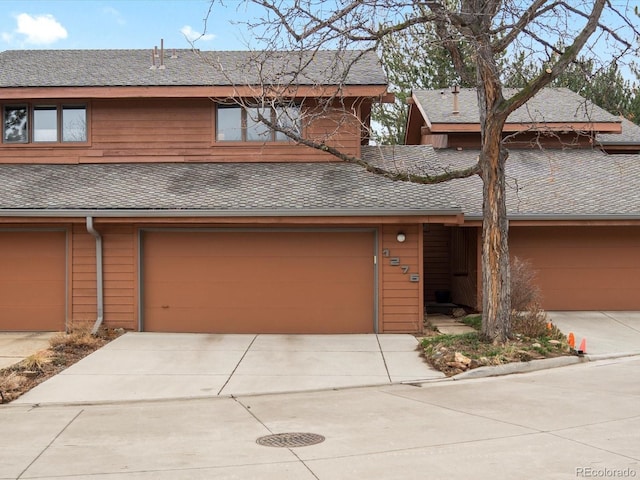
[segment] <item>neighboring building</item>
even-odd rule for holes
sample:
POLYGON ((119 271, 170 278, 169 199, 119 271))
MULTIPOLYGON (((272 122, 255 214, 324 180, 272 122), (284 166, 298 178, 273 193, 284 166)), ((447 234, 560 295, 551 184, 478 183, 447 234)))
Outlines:
MULTIPOLYGON (((617 153, 636 149, 640 139, 638 127, 604 111, 569 90, 547 88, 510 116, 505 127, 505 137, 510 153, 507 162, 507 201, 511 255, 529 260, 537 273, 537 281, 542 291, 544 307, 549 310, 640 310, 640 156, 627 154, 608 155, 598 148, 602 144, 605 151, 615 144, 617 153)), ((435 301, 435 291, 449 291, 454 302, 479 308, 481 303, 480 251, 481 247, 482 183, 478 177, 448 183, 466 219, 462 226, 425 225, 425 298, 427 303, 435 301)), ((424 144, 425 149, 436 147, 430 157, 431 168, 452 168, 473 165, 479 154, 480 130, 476 91, 463 88, 457 96, 449 91, 417 91, 413 94, 407 129, 407 143, 424 144)))
POLYGON ((596 143, 601 149, 610 154, 628 153, 635 154, 640 153, 640 126, 625 118, 621 118, 621 122, 622 130, 621 134, 599 134, 596 138, 596 143))

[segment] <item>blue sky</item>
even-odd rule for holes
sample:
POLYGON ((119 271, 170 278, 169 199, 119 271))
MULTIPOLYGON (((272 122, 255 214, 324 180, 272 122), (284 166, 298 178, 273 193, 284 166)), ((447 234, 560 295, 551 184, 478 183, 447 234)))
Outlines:
POLYGON ((160 38, 164 39, 165 48, 191 48, 187 38, 193 38, 206 33, 194 43, 198 49, 211 50, 245 49, 245 43, 242 37, 243 28, 232 25, 233 18, 246 17, 248 13, 238 9, 238 1, 228 0, 224 7, 217 4, 210 15, 205 31, 204 19, 210 7, 210 0, 46 0, 32 1, 0 0, 0 50, 23 49, 69 49, 152 48, 160 45, 160 38))

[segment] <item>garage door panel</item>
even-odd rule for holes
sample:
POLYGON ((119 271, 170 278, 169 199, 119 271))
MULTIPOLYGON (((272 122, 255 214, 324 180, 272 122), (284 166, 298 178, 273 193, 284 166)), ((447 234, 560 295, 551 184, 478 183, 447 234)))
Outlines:
POLYGON ((541 289, 543 306, 548 310, 640 310, 640 227, 608 227, 512 227, 510 231, 511 254, 530 261, 536 273, 536 282, 541 289))
POLYGON ((320 302, 319 295, 330 298, 331 305, 341 308, 346 307, 370 297, 371 286, 363 288, 360 284, 354 285, 350 283, 336 281, 331 290, 324 290, 322 294, 318 293, 315 284, 307 282, 292 281, 276 282, 257 285, 248 285, 244 282, 227 282, 221 281, 204 284, 197 282, 185 282, 180 289, 176 289, 173 282, 148 282, 146 287, 148 291, 146 299, 148 305, 159 305, 171 308, 184 303, 185 291, 188 292, 190 305, 200 307, 209 307, 213 310, 226 307, 238 307, 246 303, 256 303, 260 306, 276 305, 281 308, 292 308, 297 305, 304 307, 312 303, 320 302))
POLYGON ((29 330, 52 331, 63 330, 65 326, 66 298, 66 234, 62 231, 2 231, 0 235, 0 330, 11 331, 29 330))
POLYGON ((548 248, 544 255, 540 255, 540 249, 518 249, 518 257, 525 258, 537 258, 537 268, 582 268, 587 269, 602 268, 631 269, 640 268, 640 246, 637 252, 629 251, 622 255, 611 255, 615 248, 576 248, 548 248))
POLYGON ((299 232, 227 232, 223 233, 209 232, 148 232, 144 235, 151 236, 161 235, 166 238, 168 242, 154 243, 146 248, 153 248, 156 253, 160 255, 186 257, 225 257, 234 256, 245 257, 248 253, 258 257, 271 256, 280 257, 284 255, 304 257, 313 256, 335 256, 338 251, 347 256, 362 255, 362 245, 361 240, 363 235, 368 237, 371 235, 357 232, 350 232, 334 238, 324 232, 311 233, 300 236, 299 232), (189 245, 189 250, 176 250, 174 246, 176 242, 181 243, 186 241, 189 245), (283 235, 290 235, 289 241, 282 243, 283 235))
POLYGON ((256 269, 273 271, 275 280, 289 277, 302 279, 311 277, 315 279, 318 275, 327 276, 340 269, 343 278, 349 281, 360 281, 360 274, 363 269, 368 269, 372 264, 372 253, 366 257, 349 256, 350 268, 344 268, 344 257, 300 257, 298 262, 283 262, 281 257, 262 257, 250 256, 245 258, 237 257, 211 257, 207 258, 187 257, 165 257, 161 264, 149 265, 145 270, 150 279, 161 279, 165 278, 170 281, 179 280, 185 282, 196 280, 206 282, 213 281, 218 278, 234 281, 251 282, 250 276, 256 269))
MULTIPOLYGON (((619 285, 615 288, 622 288, 633 285, 638 281, 636 269, 615 269, 611 268, 594 270, 586 268, 546 269, 543 268, 538 270, 537 277, 544 276, 546 285, 555 289, 563 288, 572 289, 583 289, 592 290, 602 288, 607 288, 612 285, 619 285)), ((638 290, 637 284, 635 289, 638 290)))
POLYGON ((64 299, 65 292, 64 286, 55 281, 21 281, 17 282, 0 282, 0 304, 5 305, 21 305, 27 307, 34 304, 47 305, 60 305, 60 298, 64 299))
POLYGON ((168 331, 183 331, 292 333, 373 332, 374 299, 373 232, 145 232, 144 237, 144 316, 145 330, 168 331))

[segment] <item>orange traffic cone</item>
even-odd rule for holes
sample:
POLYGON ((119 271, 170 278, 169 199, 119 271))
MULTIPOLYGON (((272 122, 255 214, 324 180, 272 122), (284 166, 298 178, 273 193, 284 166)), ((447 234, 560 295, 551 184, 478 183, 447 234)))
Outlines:
POLYGON ((582 354, 586 353, 586 340, 587 339, 583 338, 580 344, 578 351, 578 353, 582 354))
POLYGON ((575 349, 575 338, 573 332, 570 332, 567 338, 567 340, 568 344, 571 349, 575 349))

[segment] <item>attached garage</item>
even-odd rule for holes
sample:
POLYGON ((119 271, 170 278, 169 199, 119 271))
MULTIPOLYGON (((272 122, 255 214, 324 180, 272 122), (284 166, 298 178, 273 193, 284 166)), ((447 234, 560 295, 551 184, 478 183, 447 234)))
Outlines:
POLYGON ((376 236, 374 230, 249 230, 239 231, 209 230, 150 230, 141 232, 141 297, 142 329, 146 331, 174 332, 251 333, 369 333, 375 330, 376 275, 374 261, 376 236))
POLYGON ((511 255, 530 260, 537 273, 537 282, 542 291, 544 308, 548 310, 640 310, 640 293, 637 282, 640 277, 640 226, 530 227, 511 226, 510 231, 510 249, 511 255))
POLYGON ((0 331, 60 331, 65 329, 66 291, 66 235, 64 231, 0 231, 0 331))

